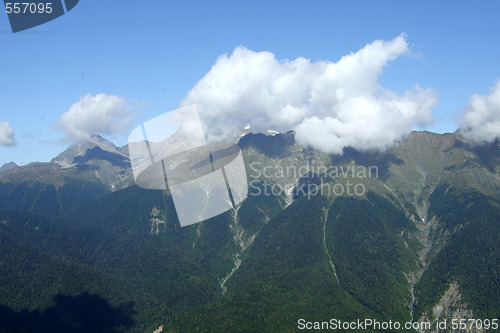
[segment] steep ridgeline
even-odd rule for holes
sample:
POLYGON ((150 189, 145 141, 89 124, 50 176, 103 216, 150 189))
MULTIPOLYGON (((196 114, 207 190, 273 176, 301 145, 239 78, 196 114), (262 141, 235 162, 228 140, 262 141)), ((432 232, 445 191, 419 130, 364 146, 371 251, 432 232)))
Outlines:
POLYGON ((39 214, 50 217, 61 216, 85 203, 93 201, 100 197, 117 189, 131 185, 133 181, 126 147, 118 148, 98 135, 94 135, 88 140, 81 141, 71 146, 49 163, 31 163, 20 167, 9 165, 0 173, 0 209, 39 214))
POLYGON ((13 169, 18 167, 18 165, 17 164, 13 162, 10 162, 5 164, 0 167, 0 173, 13 169))
MULTIPOLYGON (((88 299, 88 293, 104 298, 119 316, 113 327, 118 332, 152 332, 161 327, 166 332, 296 332, 300 318, 308 322, 323 322, 335 318, 343 321, 370 318, 380 321, 430 321, 461 318, 493 318, 500 313, 499 281, 500 253, 498 238, 500 214, 500 150, 498 142, 477 146, 463 139, 459 133, 442 135, 425 132, 413 132, 405 141, 385 152, 361 152, 346 148, 343 155, 331 156, 297 145, 290 132, 276 135, 248 134, 240 140, 246 167, 250 195, 239 207, 204 222, 180 228, 170 191, 146 190, 131 185, 113 192, 102 176, 106 164, 114 165, 118 177, 128 178, 121 150, 99 145, 73 148, 41 168, 37 165, 20 167, 0 173, 2 194, 8 184, 22 199, 8 201, 9 195, 3 194, 0 210, 0 239, 1 313, 9 313, 11 318, 21 318, 28 313, 39 313, 37 324, 43 325, 44 316, 61 297, 88 299), (54 187, 56 195, 50 197, 40 190, 31 192, 26 189, 34 186, 54 187), (102 185, 102 191, 94 193, 82 191, 82 184, 102 185), (58 200, 67 208, 44 211, 58 200), (89 196, 72 205, 65 201, 84 194, 89 196), (62 199, 63 188, 68 199, 62 199)), ((32 329, 20 321, 0 324, 0 332, 16 329, 24 333, 32 329)), ((63 324, 85 327, 85 319, 63 324)), ((363 332, 388 331, 367 328, 363 332)))

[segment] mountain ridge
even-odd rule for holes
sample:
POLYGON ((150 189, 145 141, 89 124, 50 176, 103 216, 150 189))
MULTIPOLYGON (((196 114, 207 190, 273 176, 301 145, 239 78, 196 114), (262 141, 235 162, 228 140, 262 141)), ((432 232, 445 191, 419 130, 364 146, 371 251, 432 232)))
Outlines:
MULTIPOLYGON (((0 174, 0 229, 12 248, 0 246, 0 250, 11 254, 17 263, 0 265, 0 270, 7 286, 0 302, 12 308, 23 309, 35 304, 37 308, 48 304, 14 283, 16 277, 33 286, 32 276, 44 277, 38 285, 52 292, 59 284, 63 293, 76 295, 88 291, 103 295, 115 305, 135 301, 137 325, 127 331, 152 331, 163 324, 166 331, 179 332, 201 331, 210 332, 296 331, 298 318, 319 322, 334 317, 345 320, 360 318, 407 321, 471 318, 486 318, 500 311, 497 288, 500 248, 494 238, 499 233, 500 199, 500 153, 496 143, 472 145, 458 133, 439 134, 415 131, 403 142, 384 152, 361 152, 348 148, 343 155, 329 155, 298 145, 293 139, 293 132, 272 135, 250 134, 240 139, 249 187, 249 197, 237 208, 198 224, 181 228, 169 191, 146 190, 133 185, 97 193, 81 191, 82 177, 93 177, 89 184, 104 184, 90 168, 104 161, 111 172, 124 161, 114 152, 90 145, 73 157, 77 164, 63 168, 55 163, 21 167, 40 177, 44 168, 52 168, 58 182, 64 173, 59 189, 45 176, 46 188, 41 188, 42 180, 15 178, 16 170, 0 174), (83 275, 95 274, 95 280, 84 281, 75 276, 57 275, 56 282, 51 282, 48 265, 35 266, 21 254, 30 252, 33 256, 71 263, 67 270, 82 269, 83 275), (49 211, 47 204, 54 200, 44 192, 75 198, 77 193, 90 195, 79 202, 67 201, 49 211), (326 190, 348 188, 349 184, 364 188, 363 193, 331 192, 326 190), (24 298, 17 301, 12 291, 20 287, 24 298), (25 193, 17 204, 13 193, 25 193), (74 179, 75 188, 68 188, 68 179, 74 179), (370 166, 377 166, 370 177, 367 172, 370 166)), ((49 301, 53 295, 47 292, 42 298, 49 301)))

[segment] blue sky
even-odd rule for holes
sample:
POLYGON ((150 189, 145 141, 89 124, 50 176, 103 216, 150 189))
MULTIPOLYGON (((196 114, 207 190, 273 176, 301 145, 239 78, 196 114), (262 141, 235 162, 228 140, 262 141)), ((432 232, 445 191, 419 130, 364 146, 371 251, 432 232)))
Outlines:
MULTIPOLYGON (((390 41, 404 33, 409 51, 386 64, 377 82, 385 88, 399 94, 413 89, 416 83, 423 88, 431 88, 437 95, 438 103, 432 107, 433 123, 418 128, 438 132, 453 132, 461 113, 469 104, 469 98, 475 94, 487 95, 500 77, 500 38, 498 27, 499 1, 472 2, 460 1, 427 2, 416 1, 179 1, 83 0, 69 13, 44 25, 16 34, 11 33, 6 13, 0 13, 0 62, 2 66, 0 77, 0 122, 7 122, 15 135, 15 145, 0 146, 0 165, 9 161, 24 164, 34 161, 48 161, 70 144, 63 129, 54 126, 68 110, 84 96, 113 95, 123 98, 136 117, 130 120, 129 127, 177 107, 193 88, 211 69, 222 54, 231 55, 238 45, 255 52, 269 51, 279 60, 303 57, 314 63, 320 61, 336 62, 344 56, 357 51, 376 40, 390 41)), ((103 135, 118 145, 126 144, 127 132, 103 135)))

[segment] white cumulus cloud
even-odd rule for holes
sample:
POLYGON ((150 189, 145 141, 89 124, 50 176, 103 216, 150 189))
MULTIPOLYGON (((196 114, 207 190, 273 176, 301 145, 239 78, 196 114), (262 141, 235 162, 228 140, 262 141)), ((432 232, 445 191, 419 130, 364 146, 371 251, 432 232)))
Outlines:
POLYGON ((492 89, 490 95, 482 95, 476 94, 470 97, 469 106, 462 112, 462 118, 460 122, 463 134, 473 140, 481 142, 491 142, 500 137, 500 79, 492 89))
POLYGON ((15 133, 12 129, 9 122, 0 122, 0 146, 13 146, 16 144, 15 139, 15 133))
POLYGON ((271 52, 255 52, 241 46, 236 48, 232 54, 219 57, 211 69, 191 90, 180 105, 196 104, 210 140, 218 140, 236 137, 248 123, 253 130, 263 132, 269 129, 281 131, 295 130, 298 143, 330 153, 342 153, 343 148, 349 146, 362 150, 387 148, 412 130, 415 125, 423 125, 432 121, 431 109, 437 102, 436 94, 430 89, 423 89, 417 86, 401 95, 383 88, 378 81, 379 76, 387 63, 408 52, 408 44, 403 34, 389 41, 376 40, 356 52, 345 56, 336 62, 326 61, 313 62, 301 57, 294 60, 278 60, 271 52))
POLYGON ((126 134, 134 122, 135 117, 130 106, 125 98, 101 93, 94 96, 90 95, 83 96, 79 101, 72 105, 68 111, 62 115, 60 120, 53 127, 63 130, 69 140, 77 140, 89 138, 93 134, 111 135, 122 134, 126 134))

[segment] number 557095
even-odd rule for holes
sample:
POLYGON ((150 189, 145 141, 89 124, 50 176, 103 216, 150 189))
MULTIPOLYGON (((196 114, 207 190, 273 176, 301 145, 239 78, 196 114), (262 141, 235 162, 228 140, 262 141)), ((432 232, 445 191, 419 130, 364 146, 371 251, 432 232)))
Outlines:
POLYGON ((49 14, 52 13, 52 3, 34 3, 25 2, 21 3, 6 3, 5 6, 7 14, 34 14, 36 13, 41 14, 45 13, 49 14))

